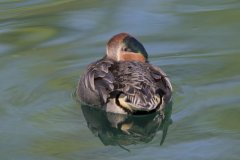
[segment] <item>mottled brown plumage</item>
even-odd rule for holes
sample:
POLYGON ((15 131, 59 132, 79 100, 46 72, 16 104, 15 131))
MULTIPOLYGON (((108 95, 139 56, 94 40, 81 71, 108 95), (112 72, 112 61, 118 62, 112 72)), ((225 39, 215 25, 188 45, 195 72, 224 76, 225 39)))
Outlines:
POLYGON ((128 113, 151 112, 161 110, 164 108, 165 103, 170 102, 172 89, 171 84, 165 73, 158 67, 156 67, 148 63, 146 51, 140 42, 128 34, 124 33, 121 33, 111 38, 107 45, 107 55, 100 60, 97 61, 90 64, 80 79, 77 89, 77 95, 81 101, 87 104, 98 106, 109 112, 121 113, 125 114, 128 113))

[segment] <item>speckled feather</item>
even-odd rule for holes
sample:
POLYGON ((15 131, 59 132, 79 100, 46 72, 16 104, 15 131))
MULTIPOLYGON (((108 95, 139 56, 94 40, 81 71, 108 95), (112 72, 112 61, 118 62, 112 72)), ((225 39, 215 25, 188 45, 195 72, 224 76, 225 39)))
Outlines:
POLYGON ((126 101, 134 105, 134 106, 138 106, 138 110, 143 110, 146 108, 150 109, 155 108, 163 103, 163 100, 168 101, 171 96, 171 85, 166 75, 160 68, 152 66, 148 63, 144 63, 135 61, 125 61, 117 62, 105 57, 104 58, 89 65, 88 70, 84 73, 79 82, 79 86, 78 95, 85 103, 104 106, 108 101, 109 98, 116 98, 121 93, 126 96, 126 101), (156 99, 158 97, 160 101, 156 99), (80 94, 80 92, 83 93, 85 94, 80 94))

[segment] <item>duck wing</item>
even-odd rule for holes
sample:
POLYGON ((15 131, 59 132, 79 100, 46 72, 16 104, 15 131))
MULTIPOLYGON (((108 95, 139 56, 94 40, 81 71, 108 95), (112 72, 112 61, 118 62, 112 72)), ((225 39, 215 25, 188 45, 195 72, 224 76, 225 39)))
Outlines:
POLYGON ((93 105, 103 105, 107 102, 107 98, 109 94, 109 92, 113 90, 114 86, 113 87, 114 78, 112 74, 109 69, 114 63, 112 60, 106 59, 104 56, 104 58, 93 63, 88 66, 86 70, 81 77, 78 84, 77 91, 77 95, 80 99, 82 101, 85 103, 93 105))
POLYGON ((150 70, 151 70, 151 74, 155 80, 157 84, 157 85, 159 88, 158 94, 162 95, 164 101, 167 102, 171 100, 171 97, 173 89, 171 84, 170 80, 167 75, 161 68, 151 65, 150 70))
POLYGON ((127 62, 122 62, 117 64, 117 66, 112 72, 115 78, 114 91, 118 90, 120 94, 117 99, 118 104, 122 107, 126 109, 131 112, 140 111, 147 111, 147 112, 155 110, 162 107, 163 103, 170 99, 171 95, 171 85, 169 80, 164 72, 159 68, 155 67, 148 63, 135 62, 131 62, 125 61, 127 62), (169 96, 166 98, 164 97, 169 96))

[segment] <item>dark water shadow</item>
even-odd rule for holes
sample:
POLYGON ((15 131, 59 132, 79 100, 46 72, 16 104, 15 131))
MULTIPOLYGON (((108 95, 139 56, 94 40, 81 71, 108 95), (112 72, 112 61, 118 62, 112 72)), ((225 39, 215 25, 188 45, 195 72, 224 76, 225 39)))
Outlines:
POLYGON ((126 115, 110 113, 104 111, 87 105, 82 105, 82 111, 87 122, 89 128, 95 136, 99 137, 99 138, 104 145, 110 145, 114 146, 117 145, 121 147, 125 146, 133 144, 147 143, 151 141, 155 136, 158 131, 162 131, 162 136, 160 141, 160 145, 162 145, 166 137, 169 125, 172 123, 171 117, 172 107, 172 101, 166 107, 164 114, 160 113, 155 113, 144 115, 126 115))

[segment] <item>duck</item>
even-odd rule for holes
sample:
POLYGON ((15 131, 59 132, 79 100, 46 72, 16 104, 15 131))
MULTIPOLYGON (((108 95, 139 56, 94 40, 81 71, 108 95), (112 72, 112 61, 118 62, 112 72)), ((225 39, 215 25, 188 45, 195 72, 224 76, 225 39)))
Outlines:
POLYGON ((81 76, 77 86, 76 93, 77 99, 83 104, 100 108, 108 112, 120 114, 146 114, 164 110, 167 103, 171 101, 173 89, 169 78, 162 69, 149 63, 147 51, 141 43, 134 37, 125 32, 114 35, 107 43, 106 48, 106 53, 101 59, 89 64, 81 76))

